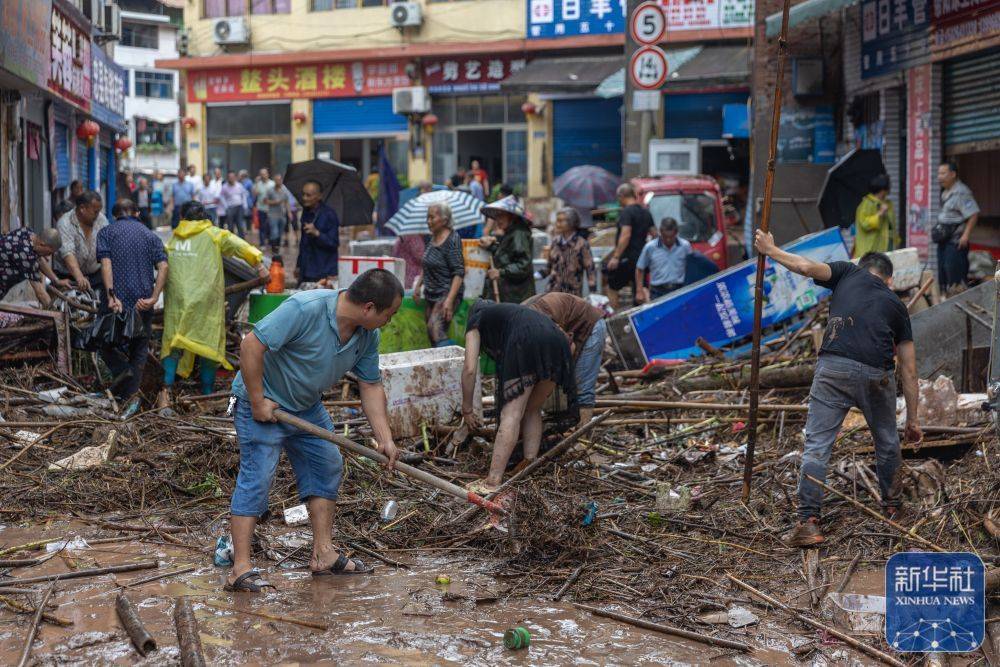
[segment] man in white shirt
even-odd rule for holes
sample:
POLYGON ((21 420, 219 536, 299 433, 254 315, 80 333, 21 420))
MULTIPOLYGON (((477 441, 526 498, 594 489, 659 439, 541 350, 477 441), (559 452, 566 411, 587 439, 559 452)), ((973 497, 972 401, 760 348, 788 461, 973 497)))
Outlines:
POLYGON ((219 219, 218 212, 218 208, 220 204, 221 185, 217 185, 206 172, 202 177, 201 181, 195 189, 194 198, 198 202, 202 203, 213 224, 217 225, 219 219))

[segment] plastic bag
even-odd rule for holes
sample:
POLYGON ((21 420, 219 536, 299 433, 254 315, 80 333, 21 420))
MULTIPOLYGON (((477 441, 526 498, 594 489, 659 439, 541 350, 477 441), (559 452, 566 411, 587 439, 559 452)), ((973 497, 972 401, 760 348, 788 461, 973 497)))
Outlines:
POLYGON ((88 351, 97 351, 106 347, 117 347, 125 344, 132 339, 145 335, 143 322, 139 313, 133 308, 125 312, 117 313, 110 311, 97 315, 93 323, 85 329, 79 331, 74 338, 73 347, 77 349, 88 351))

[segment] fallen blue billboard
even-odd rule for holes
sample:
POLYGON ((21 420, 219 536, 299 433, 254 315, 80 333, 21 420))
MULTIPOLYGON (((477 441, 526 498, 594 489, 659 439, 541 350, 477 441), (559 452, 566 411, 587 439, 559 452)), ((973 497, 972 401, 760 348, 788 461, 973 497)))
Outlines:
MULTIPOLYGON (((700 336, 715 346, 728 345, 751 334, 753 322, 753 294, 756 260, 748 260, 734 267, 677 291, 655 302, 625 312, 613 318, 610 325, 623 360, 630 367, 641 366, 654 359, 681 359, 704 353, 695 343, 700 336)), ((768 259, 766 263, 764 286, 765 296, 762 325, 766 327, 784 322, 816 305, 829 294, 829 290, 817 286, 812 280, 793 273, 768 259)), ((797 239, 783 247, 788 251, 820 262, 847 261, 849 257, 838 228, 832 228, 797 239)))

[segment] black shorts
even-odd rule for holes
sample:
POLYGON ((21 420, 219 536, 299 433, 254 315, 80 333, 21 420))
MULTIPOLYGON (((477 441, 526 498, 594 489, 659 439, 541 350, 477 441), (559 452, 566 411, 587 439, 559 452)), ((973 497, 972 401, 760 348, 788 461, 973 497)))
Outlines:
POLYGON ((623 256, 620 260, 617 268, 612 271, 605 271, 607 286, 610 289, 617 291, 631 285, 634 290, 635 274, 635 262, 631 257, 623 256))

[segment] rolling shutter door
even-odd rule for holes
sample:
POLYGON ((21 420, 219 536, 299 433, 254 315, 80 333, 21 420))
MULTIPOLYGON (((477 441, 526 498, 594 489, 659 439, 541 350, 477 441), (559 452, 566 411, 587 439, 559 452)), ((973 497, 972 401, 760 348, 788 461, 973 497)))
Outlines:
POLYGON ((945 64, 944 71, 944 142, 946 147, 996 140, 1000 135, 1000 77, 995 75, 1000 68, 1000 49, 987 53, 945 64))
POLYGON ((314 135, 328 135, 386 136, 407 133, 407 121, 405 116, 392 113, 392 96, 378 96, 357 98, 316 100, 313 104, 314 135))
POLYGON ((665 138, 691 138, 703 140, 720 140, 723 135, 723 107, 727 104, 746 105, 749 93, 715 93, 711 94, 668 94, 664 96, 665 138))
POLYGON ((622 97, 606 99, 589 99, 555 100, 553 104, 553 169, 555 178, 574 166, 593 165, 603 168, 613 174, 620 174, 622 169, 621 134, 622 122, 621 117, 622 97))
POLYGON ((71 166, 70 162, 68 128, 65 124, 58 122, 54 122, 54 143, 56 174, 56 182, 54 187, 59 188, 67 187, 71 181, 71 166))

